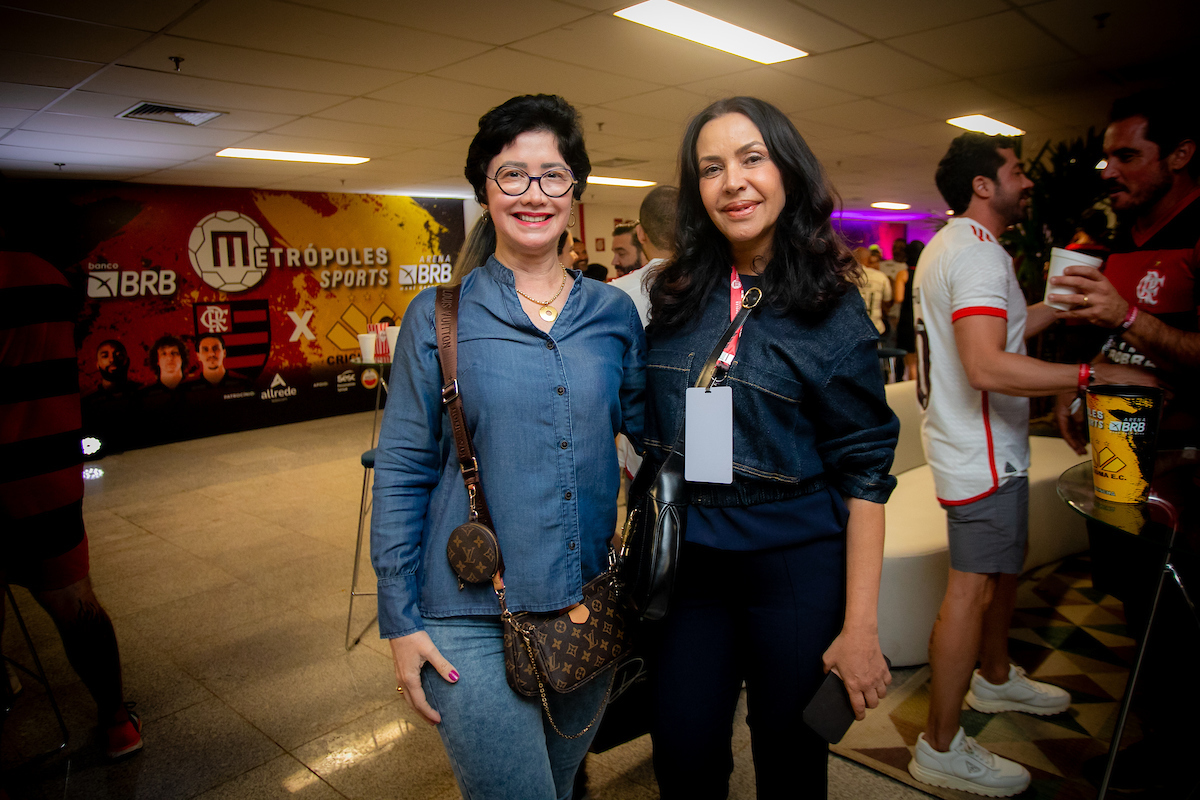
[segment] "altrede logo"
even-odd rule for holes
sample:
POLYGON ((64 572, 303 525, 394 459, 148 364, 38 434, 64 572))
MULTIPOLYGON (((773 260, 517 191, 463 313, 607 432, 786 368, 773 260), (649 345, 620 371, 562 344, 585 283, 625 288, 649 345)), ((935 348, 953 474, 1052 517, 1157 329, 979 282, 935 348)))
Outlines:
POLYGON ((297 394, 297 390, 293 387, 289 386, 279 373, 276 373, 269 388, 261 393, 260 398, 263 400, 270 400, 274 402, 282 401, 297 394))
POLYGON ((266 255, 270 242, 266 234, 255 220, 238 212, 223 210, 204 217, 194 228, 188 243, 190 261, 195 272, 209 286, 220 291, 231 293, 247 291, 262 281, 267 271, 266 255))

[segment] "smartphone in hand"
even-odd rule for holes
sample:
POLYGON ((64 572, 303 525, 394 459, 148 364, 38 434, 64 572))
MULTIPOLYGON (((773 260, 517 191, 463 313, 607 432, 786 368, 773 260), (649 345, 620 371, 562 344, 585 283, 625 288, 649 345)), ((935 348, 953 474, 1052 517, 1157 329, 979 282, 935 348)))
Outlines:
MULTIPOLYGON (((812 699, 803 711, 802 720, 815 732, 832 745, 840 741, 856 718, 850 699, 843 681, 834 671, 830 670, 812 699)), ((884 655, 885 660, 890 670, 892 662, 884 655)))

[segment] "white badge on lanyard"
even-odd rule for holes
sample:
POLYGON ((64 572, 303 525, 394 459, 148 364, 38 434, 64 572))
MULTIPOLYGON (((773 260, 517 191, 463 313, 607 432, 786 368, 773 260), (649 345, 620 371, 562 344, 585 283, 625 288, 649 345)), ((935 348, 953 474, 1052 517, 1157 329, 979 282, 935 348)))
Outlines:
MULTIPOLYGON (((716 386, 707 388, 692 387, 685 391, 685 477, 686 481, 728 484, 733 483, 733 424, 732 389, 728 386, 716 386)), ((730 321, 736 317, 742 306, 744 295, 743 286, 735 267, 731 269, 730 288, 730 321)), ((733 336, 719 357, 718 362, 727 371, 734 361, 741 333, 740 328, 733 336)))
POLYGON ((717 386, 710 389, 691 387, 686 390, 685 415, 685 480, 695 482, 730 484, 733 480, 733 436, 732 389, 728 386, 717 386))

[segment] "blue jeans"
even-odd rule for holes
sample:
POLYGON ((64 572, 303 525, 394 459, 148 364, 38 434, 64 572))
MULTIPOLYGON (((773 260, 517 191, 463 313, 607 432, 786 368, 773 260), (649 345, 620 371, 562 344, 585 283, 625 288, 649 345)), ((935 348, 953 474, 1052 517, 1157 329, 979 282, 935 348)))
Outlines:
MULTIPOLYGON (((424 619, 425 628, 444 657, 448 659, 461 676, 456 684, 447 683, 429 664, 422 669, 422 685, 430 704, 443 718, 438 728, 464 800, 570 800, 577 770, 596 732, 596 724, 581 737, 569 740, 556 733, 544 713, 540 698, 526 698, 514 692, 506 683, 502 631, 498 617, 457 617, 445 619, 424 619)), ((549 706, 558 729, 570 736, 580 731, 596 716, 612 678, 611 670, 569 695, 546 692, 549 706)))

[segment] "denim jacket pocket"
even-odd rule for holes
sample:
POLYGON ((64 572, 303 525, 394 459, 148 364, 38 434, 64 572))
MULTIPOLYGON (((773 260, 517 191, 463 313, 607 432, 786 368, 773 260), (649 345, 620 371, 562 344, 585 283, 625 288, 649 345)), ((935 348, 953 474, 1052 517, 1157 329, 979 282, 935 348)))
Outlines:
POLYGON ((691 371, 696 358, 696 353, 661 349, 655 349, 648 358, 646 366, 646 426, 644 443, 647 448, 656 451, 661 458, 669 452, 679 431, 684 411, 683 405, 686 389, 692 385, 691 371))
POLYGON ((803 385, 793 378, 742 363, 735 363, 725 382, 734 389, 734 465, 736 470, 756 479, 793 482, 815 477, 821 473, 820 465, 805 464, 800 445, 803 437, 800 428, 808 425, 801 412, 803 385), (779 472, 780 464, 798 467, 785 473, 779 472))

